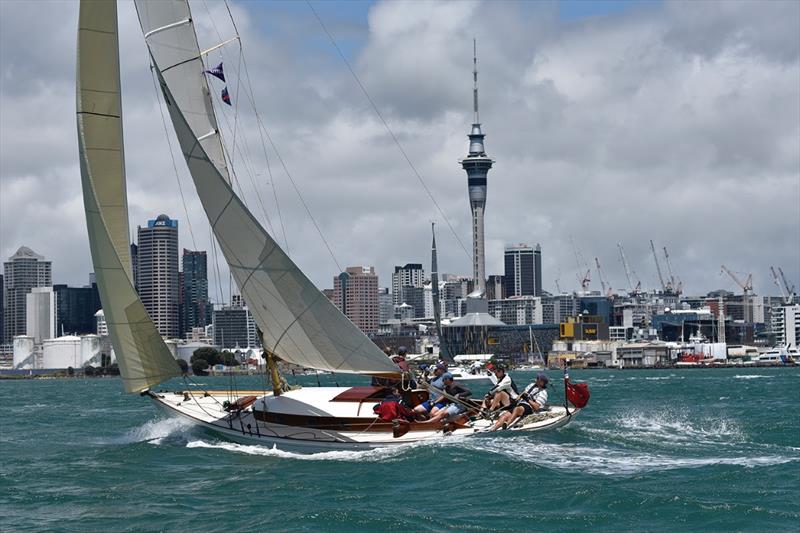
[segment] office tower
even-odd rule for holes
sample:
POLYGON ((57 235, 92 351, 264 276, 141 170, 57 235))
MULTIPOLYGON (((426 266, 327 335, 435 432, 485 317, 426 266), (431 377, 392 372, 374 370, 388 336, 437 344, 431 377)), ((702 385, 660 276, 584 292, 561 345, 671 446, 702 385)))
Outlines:
POLYGON ((138 226, 138 292, 143 303, 161 335, 170 338, 180 337, 179 312, 178 240, 178 221, 170 219, 167 215, 161 214, 154 220, 149 220, 146 227, 138 226))
POLYGON ((373 267, 357 267, 348 267, 334 279, 334 304, 358 327, 365 333, 377 333, 380 317, 378 291, 378 277, 373 267))
POLYGON ((525 244, 505 246, 504 260, 505 266, 504 288, 506 298, 517 296, 541 296, 541 249, 539 245, 533 248, 525 244))
POLYGON ((96 332, 96 324, 95 313, 102 308, 96 283, 92 283, 88 287, 69 287, 64 284, 53 285, 56 303, 56 330, 58 335, 65 334, 91 334, 96 332))
MULTIPOLYGON (((403 303, 407 303, 413 306, 412 300, 423 299, 422 293, 412 289, 423 289, 425 280, 425 273, 421 263, 408 263, 403 266, 396 266, 392 278, 392 300, 394 305, 399 305, 403 303)), ((424 302, 423 305, 423 315, 424 313, 424 302)))
POLYGON ((27 316, 26 311, 27 303, 26 296, 35 287, 48 287, 52 285, 52 265, 50 261, 45 261, 43 256, 37 254, 27 247, 23 246, 4 263, 4 287, 3 296, 4 318, 4 338, 8 343, 12 342, 14 336, 26 334, 27 324, 27 316))
MULTIPOLYGON (((393 318, 393 306, 392 295, 389 291, 388 287, 383 287, 378 289, 379 320, 379 323, 385 323, 393 318)), ((333 291, 331 291, 331 299, 333 302, 333 291)))
POLYGON ((230 349, 238 347, 243 348, 261 347, 258 340, 255 322, 246 306, 238 305, 232 305, 213 310, 212 319, 214 334, 214 344, 222 348, 230 349))
POLYGON ((184 249, 182 257, 182 297, 183 323, 181 334, 191 331, 194 327, 204 327, 211 323, 212 306, 209 301, 208 292, 207 261, 207 255, 205 251, 195 251, 184 249))

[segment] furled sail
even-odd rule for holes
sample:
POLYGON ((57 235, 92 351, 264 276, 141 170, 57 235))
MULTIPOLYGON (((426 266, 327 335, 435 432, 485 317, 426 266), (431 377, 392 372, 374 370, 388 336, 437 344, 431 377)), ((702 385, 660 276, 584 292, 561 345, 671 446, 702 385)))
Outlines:
POLYGON ((126 392, 138 392, 172 377, 180 375, 181 371, 148 315, 133 286, 130 256, 122 129, 116 2, 101 0, 82 0, 80 6, 78 38, 77 81, 77 120, 81 175, 87 226, 93 263, 100 296, 126 392))
POLYGON ((169 84, 174 100, 182 111, 186 121, 211 161, 226 181, 230 181, 216 119, 211 101, 208 84, 189 6, 185 0, 137 0, 135 3, 141 26, 152 57, 161 68, 161 75, 169 84))
MULTIPOLYGON (((171 81, 160 73, 172 67, 172 62, 163 67, 151 47, 151 55, 175 130, 201 202, 233 276, 257 324, 262 331, 265 347, 283 360, 306 367, 341 372, 372 374, 397 374, 399 370, 368 337, 343 315, 313 283, 309 280, 251 214, 206 152, 173 93, 171 81)), ((167 35, 165 31, 158 34, 161 38, 159 45, 167 48, 174 46, 164 41, 167 35)), ((191 61, 198 73, 205 69, 200 61, 191 61)), ((137 0, 137 6, 141 14, 148 0, 137 0)), ((180 21, 176 19, 159 21, 166 26, 180 21)), ((147 34, 152 31, 142 27, 149 45, 147 34)), ((188 73, 193 80, 196 73, 188 73)))

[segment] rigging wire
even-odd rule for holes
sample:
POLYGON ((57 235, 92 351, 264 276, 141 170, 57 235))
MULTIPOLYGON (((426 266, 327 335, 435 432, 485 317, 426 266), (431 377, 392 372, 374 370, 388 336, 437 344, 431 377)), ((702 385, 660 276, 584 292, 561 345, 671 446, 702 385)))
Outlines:
POLYGON ((151 63, 150 71, 154 89, 156 94, 157 104, 161 117, 170 156, 184 211, 194 251, 198 249, 194 235, 190 218, 182 186, 177 169, 171 142, 161 102, 161 92, 158 88, 153 71, 154 67, 151 63))
POLYGON ((399 140, 383 116, 372 98, 331 34, 309 0, 305 0, 318 22, 356 82, 385 128, 427 194, 447 224, 450 230, 464 252, 471 262, 473 258, 459 237, 450 221, 437 201, 421 175, 402 146, 399 140))

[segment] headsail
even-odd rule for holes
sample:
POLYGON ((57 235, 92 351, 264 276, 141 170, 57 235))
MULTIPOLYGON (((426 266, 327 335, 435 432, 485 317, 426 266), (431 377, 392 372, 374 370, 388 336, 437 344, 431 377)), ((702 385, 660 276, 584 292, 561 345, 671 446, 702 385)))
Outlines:
POLYGON ((131 270, 123 146, 116 2, 100 0, 81 0, 78 33, 77 86, 77 119, 81 174, 85 210, 92 258, 101 300, 126 392, 137 392, 182 373, 156 329, 134 289, 131 270))
MULTIPOLYGON (((306 367, 341 372, 372 374, 397 374, 399 370, 368 337, 346 318, 302 272, 252 215, 231 187, 198 138, 198 132, 189 121, 180 99, 173 93, 175 57, 165 63, 161 52, 178 47, 185 37, 176 35, 174 44, 166 40, 176 32, 167 30, 153 35, 152 24, 143 24, 143 30, 177 136, 205 212, 239 289, 263 335, 265 347, 283 360, 306 367)), ((170 5, 183 4, 185 8, 175 9, 175 18, 158 20, 162 27, 172 27, 189 16, 188 5, 184 0, 170 0, 170 5)), ((178 81, 179 87, 196 78, 205 68, 202 62, 184 58, 187 79, 178 81)), ((140 15, 161 3, 137 0, 136 4, 140 15)))
POLYGON ((163 0, 147 1, 137 0, 135 3, 142 30, 154 61, 161 66, 161 75, 168 83, 174 100, 181 110, 191 130, 198 139, 207 155, 224 179, 230 182, 217 122, 213 109, 208 83, 188 3, 184 0, 163 0))

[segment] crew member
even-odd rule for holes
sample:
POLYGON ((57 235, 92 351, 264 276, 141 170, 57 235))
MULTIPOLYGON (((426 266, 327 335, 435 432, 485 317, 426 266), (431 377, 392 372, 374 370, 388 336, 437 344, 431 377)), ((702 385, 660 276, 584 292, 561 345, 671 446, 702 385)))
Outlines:
POLYGON ((518 396, 518 389, 511 376, 506 373, 505 365, 501 364, 493 365, 492 372, 489 377, 493 384, 493 386, 489 391, 484 398, 483 407, 493 411, 500 409, 507 409, 511 407, 518 396))
POLYGON ((528 385, 520 395, 512 410, 504 411, 492 427, 490 431, 494 431, 501 427, 504 429, 514 424, 517 420, 525 417, 544 408, 547 402, 548 394, 546 389, 549 379, 545 373, 539 373, 534 382, 528 385))

